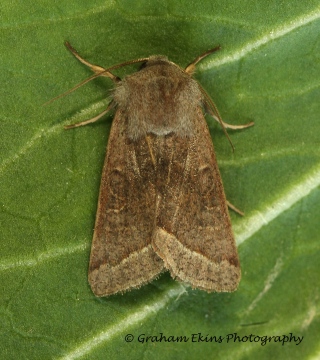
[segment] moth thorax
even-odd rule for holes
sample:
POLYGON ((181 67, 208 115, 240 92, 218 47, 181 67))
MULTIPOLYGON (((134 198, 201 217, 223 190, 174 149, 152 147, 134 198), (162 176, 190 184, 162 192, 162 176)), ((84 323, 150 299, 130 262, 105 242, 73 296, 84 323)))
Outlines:
POLYGON ((149 66, 134 74, 125 78, 117 87, 114 94, 114 99, 127 122, 127 126, 128 136, 132 139, 137 139, 144 136, 148 133, 152 133, 160 136, 174 132, 181 136, 190 136, 193 134, 194 126, 201 103, 202 95, 197 82, 177 67, 169 63, 149 66))

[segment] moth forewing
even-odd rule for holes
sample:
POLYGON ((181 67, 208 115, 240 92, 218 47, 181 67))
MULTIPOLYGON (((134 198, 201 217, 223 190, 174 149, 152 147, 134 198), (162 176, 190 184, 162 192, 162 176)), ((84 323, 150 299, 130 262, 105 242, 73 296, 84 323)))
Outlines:
POLYGON ((126 133, 127 126, 122 113, 118 110, 113 121, 108 143, 106 156, 102 174, 94 234, 91 251, 88 278, 93 292, 98 296, 104 296, 138 287, 150 281, 165 269, 163 262, 153 250, 151 243, 151 237, 153 230, 156 199, 156 194, 153 182, 153 168, 143 164, 143 160, 138 154, 148 153, 147 144, 130 140, 126 133))
POLYGON ((188 283, 193 287, 209 291, 233 291, 237 288, 241 274, 239 261, 222 183, 216 160, 212 143, 208 128, 200 109, 198 109, 198 116, 195 120, 195 128, 194 135, 186 139, 173 135, 171 141, 171 147, 167 142, 165 147, 167 156, 172 159, 170 167, 167 172, 170 176, 161 195, 161 199, 158 203, 156 226, 152 238, 152 244, 155 251, 163 260, 165 265, 173 277, 188 283))

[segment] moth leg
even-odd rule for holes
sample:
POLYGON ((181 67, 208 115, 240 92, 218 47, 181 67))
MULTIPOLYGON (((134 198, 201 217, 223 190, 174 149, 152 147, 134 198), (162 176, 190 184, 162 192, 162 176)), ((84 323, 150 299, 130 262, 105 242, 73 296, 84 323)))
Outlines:
MULTIPOLYGON (((225 134, 232 147, 233 151, 234 151, 234 147, 228 134, 226 131, 226 128, 237 129, 241 129, 254 125, 253 121, 249 123, 244 125, 231 125, 224 122, 222 120, 218 110, 216 106, 212 100, 208 95, 204 89, 200 86, 200 89, 204 96, 203 102, 206 109, 213 117, 214 119, 220 123, 225 134)), ((194 73, 196 64, 204 58, 209 55, 216 51, 220 50, 222 48, 218 46, 206 52, 199 56, 191 63, 185 68, 185 72, 191 75, 194 73)))
POLYGON ((105 110, 101 113, 94 117, 90 119, 77 123, 65 126, 64 125, 64 129, 69 129, 86 125, 90 123, 92 123, 98 120, 107 113, 108 113, 113 106, 113 102, 111 102, 108 106, 106 110, 105 110))
POLYGON ((226 199, 227 206, 231 209, 237 213, 242 216, 244 216, 244 213, 240 210, 227 200, 226 199))
POLYGON ((185 72, 191 75, 194 73, 196 64, 202 60, 202 59, 216 51, 220 50, 221 49, 220 45, 212 49, 207 51, 199 56, 185 68, 185 72))
POLYGON ((225 128, 229 128, 233 130, 243 129, 246 128, 250 127, 254 125, 254 122, 250 122, 246 124, 240 125, 235 125, 229 124, 225 122, 221 119, 215 114, 210 106, 207 102, 204 103, 205 109, 205 111, 211 115, 218 123, 222 123, 225 128))
POLYGON ((65 42, 65 45, 74 56, 82 63, 91 69, 94 73, 98 74, 101 73, 101 76, 109 77, 110 78, 114 81, 116 82, 120 81, 120 78, 107 71, 106 70, 106 69, 100 66, 93 64, 92 64, 80 56, 77 51, 73 48, 69 42, 65 42))
POLYGON ((112 74, 111 72, 104 68, 90 63, 81 57, 73 47, 68 42, 64 42, 66 46, 74 56, 82 63, 90 68, 95 74, 84 80, 80 83, 69 90, 57 96, 43 104, 43 105, 47 105, 58 99, 67 95, 73 92, 82 86, 94 79, 101 76, 107 77, 111 79, 112 81, 116 83, 121 81, 122 80, 118 77, 112 74))

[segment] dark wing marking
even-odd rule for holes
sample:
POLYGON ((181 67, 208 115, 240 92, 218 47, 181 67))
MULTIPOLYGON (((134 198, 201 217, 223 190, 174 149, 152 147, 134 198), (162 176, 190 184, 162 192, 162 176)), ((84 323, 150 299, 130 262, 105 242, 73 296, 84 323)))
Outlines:
POLYGON ((164 138, 163 143, 159 146, 160 139, 156 139, 155 150, 160 152, 157 157, 158 161, 157 175, 158 179, 156 186, 157 194, 156 224, 152 239, 152 244, 156 253, 163 259, 166 268, 170 270, 172 276, 190 284, 194 287, 208 291, 233 291, 237 288, 241 274, 237 251, 232 231, 222 183, 213 148, 212 142, 207 125, 201 112, 195 122, 195 136, 191 138, 182 138, 173 134, 164 138))
POLYGON ((150 281, 164 270, 164 263, 155 253, 151 244, 151 239, 154 226, 156 202, 156 193, 154 185, 155 170, 146 138, 133 142, 126 135, 126 123, 118 109, 114 118, 108 144, 105 162, 102 174, 96 221, 91 251, 89 270, 89 282, 95 295, 102 296, 125 291, 142 285, 150 281))

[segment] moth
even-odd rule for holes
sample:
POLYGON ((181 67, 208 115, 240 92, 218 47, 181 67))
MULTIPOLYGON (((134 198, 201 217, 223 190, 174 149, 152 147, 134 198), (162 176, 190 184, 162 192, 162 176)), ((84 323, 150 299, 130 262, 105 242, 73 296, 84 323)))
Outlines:
POLYGON ((173 278, 208 292, 230 292, 236 290, 241 276, 238 254, 228 212, 228 208, 209 130, 203 112, 205 108, 221 125, 226 134, 226 127, 235 129, 248 127, 254 123, 237 126, 230 125, 223 122, 215 105, 202 88, 192 76, 199 61, 220 48, 219 46, 204 53, 183 69, 163 56, 152 56, 129 61, 106 69, 84 60, 70 44, 65 44, 77 59, 93 71, 94 75, 67 92, 68 93, 91 80, 101 76, 110 78, 114 84, 112 100, 106 110, 93 118, 83 122, 67 126, 68 129, 97 121, 111 109, 116 109, 109 138, 102 176, 91 252, 88 279, 95 296, 106 296, 127 291, 141 286, 156 278, 164 271, 168 270, 173 278), (121 67, 141 62, 141 68, 136 72, 121 79, 111 72, 121 67))

